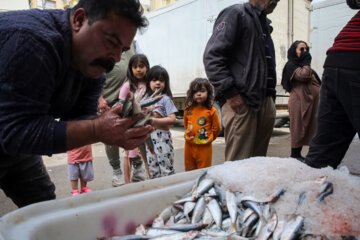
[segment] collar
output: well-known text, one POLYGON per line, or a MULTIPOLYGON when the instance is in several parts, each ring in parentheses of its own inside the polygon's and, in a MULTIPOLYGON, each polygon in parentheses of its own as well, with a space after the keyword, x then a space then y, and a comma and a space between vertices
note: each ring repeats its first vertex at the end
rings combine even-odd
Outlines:
POLYGON ((260 17, 262 14, 266 16, 265 12, 260 9, 257 7, 251 4, 250 4, 252 8, 256 14, 256 15, 260 17))

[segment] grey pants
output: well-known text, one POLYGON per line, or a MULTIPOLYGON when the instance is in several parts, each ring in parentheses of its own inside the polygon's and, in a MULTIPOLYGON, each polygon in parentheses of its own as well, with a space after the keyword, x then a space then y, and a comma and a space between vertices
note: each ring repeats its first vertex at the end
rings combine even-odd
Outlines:
POLYGON ((107 157, 111 166, 112 166, 113 170, 115 170, 121 168, 120 154, 119 150, 120 151, 118 146, 115 146, 105 145, 105 149, 107 157))
POLYGON ((243 159, 255 156, 266 156, 268 146, 273 130, 276 112, 275 103, 271 97, 267 97, 265 100, 263 105, 259 112, 252 111, 246 104, 242 107, 240 114, 233 111, 229 104, 225 103, 222 108, 222 113, 225 138, 226 145, 225 150, 225 161, 231 161, 243 159))

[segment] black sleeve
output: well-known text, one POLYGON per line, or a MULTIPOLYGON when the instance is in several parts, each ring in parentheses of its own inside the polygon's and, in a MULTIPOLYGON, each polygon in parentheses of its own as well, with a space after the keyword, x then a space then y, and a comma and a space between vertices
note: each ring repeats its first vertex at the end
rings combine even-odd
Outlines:
POLYGON ((51 97, 56 86, 56 74, 58 73, 60 61, 55 52, 51 47, 40 41, 34 34, 21 31, 15 32, 0 32, 0 52, 1 56, 0 61, 0 152, 10 155, 25 154, 49 154, 66 151, 66 123, 56 120, 48 114, 50 106, 51 97))
POLYGON ((217 96, 225 96, 228 98, 238 94, 238 90, 235 88, 234 79, 231 73, 229 63, 231 60, 231 55, 234 50, 237 43, 236 39, 238 38, 239 34, 238 32, 241 27, 239 23, 241 22, 237 5, 224 9, 218 16, 213 29, 213 33, 208 42, 205 49, 203 60, 207 76, 210 81, 213 85, 217 96))

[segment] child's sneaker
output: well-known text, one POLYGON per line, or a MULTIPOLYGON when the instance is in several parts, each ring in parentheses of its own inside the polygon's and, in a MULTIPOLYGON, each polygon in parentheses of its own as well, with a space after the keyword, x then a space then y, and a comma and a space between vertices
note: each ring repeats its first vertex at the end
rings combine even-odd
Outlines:
POLYGON ((82 187, 80 193, 85 193, 92 192, 92 190, 88 187, 84 187, 83 189, 82 187))
POLYGON ((79 191, 77 190, 72 190, 71 192, 72 196, 74 196, 79 195, 79 191))
POLYGON ((124 185, 124 177, 120 168, 119 169, 113 170, 112 186, 116 187, 119 186, 124 185))
POLYGON ((135 157, 137 158, 132 158, 130 159, 132 167, 132 173, 131 182, 138 182, 146 180, 146 175, 144 170, 142 166, 143 161, 142 161, 140 157, 135 157))

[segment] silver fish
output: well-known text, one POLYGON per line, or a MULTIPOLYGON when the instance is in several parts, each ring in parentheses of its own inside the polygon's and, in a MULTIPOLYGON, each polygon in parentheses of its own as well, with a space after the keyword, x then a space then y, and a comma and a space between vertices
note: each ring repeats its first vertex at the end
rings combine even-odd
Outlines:
POLYGON ((278 221, 277 215, 275 211, 270 207, 269 206, 269 211, 270 215, 266 224, 263 228, 260 229, 260 232, 258 236, 257 235, 257 240, 265 240, 269 239, 271 235, 272 235, 276 228, 278 221))
POLYGON ((298 215, 297 216, 293 216, 291 220, 287 223, 284 230, 281 235, 280 240, 294 240, 299 234, 304 224, 304 219, 302 216, 298 215))
POLYGON ((151 237, 149 236, 132 235, 127 235, 125 236, 115 236, 110 239, 113 240, 138 240, 151 239, 151 237))
POLYGON ((184 214, 187 219, 191 219, 189 217, 189 215, 193 210, 195 207, 196 203, 194 202, 185 202, 184 207, 184 214))
POLYGON ((235 224, 238 212, 237 209, 236 197, 234 193, 228 190, 225 193, 226 199, 226 203, 227 207, 231 220, 232 223, 235 224))
POLYGON ((323 184, 320 194, 318 196, 318 202, 319 202, 323 201, 325 197, 332 194, 333 192, 333 184, 331 182, 327 182, 323 184))
MULTIPOLYGON (((164 229, 184 232, 193 231, 202 230, 203 228, 207 227, 207 224, 198 223, 194 224, 175 224, 171 226, 166 226, 158 229, 164 229)), ((154 228, 152 229, 156 229, 158 228, 154 228)))
POLYGON ((213 224, 214 223, 214 219, 208 207, 206 207, 204 211, 204 213, 202 219, 202 223, 207 224, 209 226, 213 224))
POLYGON ((201 196, 211 188, 213 187, 215 182, 214 181, 213 179, 203 179, 199 184, 195 191, 194 193, 193 191, 193 198, 196 199, 200 197, 198 196, 201 196))
POLYGON ((208 209, 209 209, 218 228, 221 229, 222 223, 222 211, 219 204, 217 200, 210 198, 207 204, 208 209))
POLYGON ((191 231, 189 232, 179 232, 177 233, 160 236, 154 237, 156 238, 150 238, 153 240, 191 240, 195 238, 200 233, 196 231, 191 231))
POLYGON ((200 197, 196 203, 195 208, 194 208, 192 217, 191 222, 192 223, 194 224, 200 222, 200 220, 201 220, 206 206, 204 197, 200 197))

